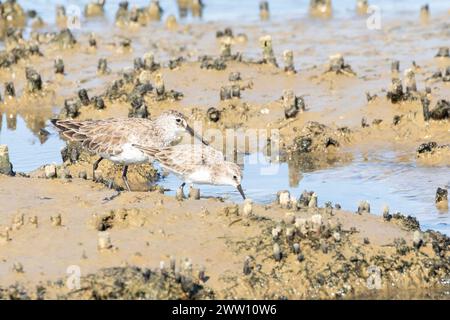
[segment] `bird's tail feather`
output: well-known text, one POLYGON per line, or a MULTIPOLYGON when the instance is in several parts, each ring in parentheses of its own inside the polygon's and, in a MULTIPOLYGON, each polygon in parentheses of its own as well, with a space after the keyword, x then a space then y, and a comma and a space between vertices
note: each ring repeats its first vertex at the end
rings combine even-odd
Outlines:
POLYGON ((58 130, 62 135, 64 137, 74 141, 84 141, 87 137, 83 134, 78 131, 80 129, 81 123, 78 121, 69 120, 51 119, 50 121, 58 130))
POLYGON ((138 144, 131 145, 137 148, 148 155, 154 158, 157 157, 158 152, 160 152, 160 149, 158 148, 151 147, 138 145, 138 144))

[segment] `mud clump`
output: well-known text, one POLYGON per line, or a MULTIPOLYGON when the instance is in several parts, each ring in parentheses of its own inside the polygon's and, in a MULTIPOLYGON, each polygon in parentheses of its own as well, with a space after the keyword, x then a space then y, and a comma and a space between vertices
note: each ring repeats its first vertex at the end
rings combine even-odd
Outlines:
POLYGON ((449 58, 450 56, 450 51, 449 47, 440 47, 438 50, 438 51, 435 56, 435 57, 442 58, 449 58))
POLYGON ((0 299, 57 299, 68 300, 73 299, 94 300, 117 299, 132 300, 137 299, 160 300, 213 299, 214 295, 213 291, 205 287, 196 278, 184 273, 166 272, 163 273, 158 270, 152 270, 144 268, 134 267, 115 267, 102 269, 98 272, 81 277, 80 281, 81 287, 70 291, 65 285, 65 281, 60 280, 42 285, 32 289, 26 288, 22 285, 18 284, 12 285, 8 287, 0 287, 0 299))
POLYGON ((168 67, 171 71, 172 70, 179 68, 186 59, 183 57, 182 56, 172 59, 170 59, 168 63, 168 67))
POLYGON ((432 110, 429 110, 429 101, 426 99, 422 99, 424 118, 426 121, 430 119, 436 120, 440 120, 449 119, 450 117, 450 102, 446 100, 442 99, 438 101, 437 102, 435 106, 432 110))
POLYGON ((159 63, 155 62, 154 54, 151 52, 149 52, 145 54, 143 58, 143 69, 153 72, 158 70, 162 67, 161 66, 159 63))
POLYGON ((13 82, 6 82, 4 86, 5 88, 5 98, 12 98, 16 96, 15 87, 13 82))
POLYGON ((35 71, 34 69, 30 68, 26 68, 26 72, 27 86, 27 91, 30 93, 34 93, 38 92, 42 90, 42 80, 40 74, 35 71))
POLYGON ((89 220, 88 224, 98 231, 105 231, 114 228, 140 227, 144 226, 147 220, 146 217, 146 213, 139 209, 134 208, 132 209, 124 209, 112 210, 108 212, 100 214, 94 214, 90 220, 89 220))
POLYGON ((344 58, 341 54, 330 55, 328 66, 326 72, 325 70, 325 74, 334 73, 332 74, 340 75, 355 76, 356 74, 352 69, 350 65, 345 63, 344 58))
POLYGON ((327 299, 363 297, 371 292, 372 286, 368 284, 373 278, 373 270, 380 278, 376 284, 379 294, 393 295, 393 291, 406 292, 420 284, 420 288, 437 288, 441 286, 441 279, 446 279, 450 273, 450 269, 445 262, 448 257, 449 239, 443 235, 430 232, 415 234, 412 241, 399 237, 394 239, 389 245, 382 247, 375 244, 368 237, 360 246, 356 240, 358 229, 347 229, 338 221, 329 216, 324 209, 303 206, 293 212, 293 219, 279 222, 269 219, 252 221, 264 225, 261 235, 248 239, 245 243, 238 241, 229 243, 230 247, 246 255, 241 277, 227 279, 232 290, 224 289, 221 293, 227 298, 231 298, 233 292, 240 292, 242 297, 246 294, 265 299, 286 297, 290 299, 313 298, 327 299), (272 287, 270 293, 263 288, 272 287))
POLYGON ((54 36, 51 42, 56 45, 61 49, 70 49, 74 47, 77 42, 71 31, 67 28, 62 30, 54 36))
POLYGON ((444 188, 438 187, 436 192, 435 199, 436 206, 443 207, 443 208, 448 207, 448 190, 444 188))
POLYGON ((440 147, 436 142, 428 142, 420 145, 417 149, 417 153, 420 154, 427 153, 431 153, 436 149, 440 147))
POLYGON ((0 3, 0 39, 4 39, 9 28, 21 28, 25 27, 26 21, 26 17, 27 19, 26 13, 22 7, 14 0, 10 0, 8 1, 3 1, 3 3, 0 3))
POLYGON ((157 21, 161 19, 161 16, 163 12, 163 10, 157 0, 152 0, 149 5, 147 10, 147 14, 148 14, 150 20, 155 20, 157 21))
MULTIPOLYGON (((61 154, 64 164, 56 166, 57 178, 61 177, 66 173, 73 177, 82 177, 91 179, 93 177, 92 173, 93 163, 98 160, 98 156, 90 154, 82 149, 81 145, 74 143, 68 143, 66 147, 62 149, 61 154), (86 177, 83 176, 88 173, 86 177)), ((128 173, 128 179, 133 189, 140 190, 147 190, 152 189, 150 185, 158 180, 159 176, 157 170, 150 164, 143 164, 130 167, 128 173)), ((121 166, 115 165, 109 161, 102 161, 96 171, 96 181, 104 184, 108 187, 121 190, 125 187, 122 180, 122 173, 121 166)), ((33 177, 45 177, 45 167, 42 167, 29 174, 33 177)))
POLYGON ((115 17, 115 22, 116 26, 121 27, 139 27, 146 26, 149 22, 154 21, 160 21, 164 10, 162 8, 157 0, 152 0, 148 6, 144 7, 139 7, 133 6, 129 11, 129 5, 128 1, 119 2, 119 6, 116 12, 115 17))
POLYGON ((184 18, 188 16, 189 12, 191 12, 192 16, 195 17, 202 17, 204 5, 202 0, 177 0, 178 10, 179 14, 181 18, 184 18))
POLYGON ((423 99, 423 95, 419 91, 418 93, 415 75, 415 71, 411 68, 404 71, 404 83, 400 80, 398 75, 399 71, 399 61, 394 61, 391 68, 392 74, 391 84, 387 92, 386 96, 388 100, 395 104, 405 101, 413 101, 423 99))
POLYGON ((259 11, 260 19, 263 20, 268 20, 270 16, 269 5, 268 1, 260 1, 259 6, 259 11))
POLYGON ((260 63, 269 64, 278 67, 278 64, 275 57, 272 44, 272 37, 269 35, 265 35, 267 36, 264 36, 259 39, 260 45, 263 51, 263 57, 260 63))
POLYGON ((214 122, 218 122, 220 119, 220 111, 217 109, 213 107, 210 107, 207 111, 207 117, 210 121, 214 122))
POLYGON ((441 163, 445 165, 449 165, 450 149, 450 144, 440 145, 432 140, 431 142, 422 143, 416 150, 416 155, 417 159, 427 164, 437 164, 441 163))
POLYGON ((61 58, 57 58, 54 63, 55 73, 58 74, 64 74, 65 66, 64 67, 64 62, 61 58))
POLYGON ((78 92, 78 96, 82 105, 85 106, 89 105, 91 102, 90 100, 86 89, 80 89, 78 92))
POLYGON ((9 153, 7 145, 0 145, 0 174, 10 175, 14 175, 13 166, 10 161, 9 157, 9 153))
POLYGON ((231 28, 228 27, 223 30, 218 30, 216 33, 216 38, 221 39, 219 38, 227 37, 232 38, 234 37, 233 32, 231 28))
POLYGON ((229 100, 234 98, 239 99, 241 96, 240 90, 240 86, 238 85, 228 85, 230 86, 225 86, 221 87, 220 92, 220 100, 229 100))
POLYGON ((143 118, 148 118, 149 114, 147 105, 143 99, 139 97, 140 98, 134 98, 131 102, 131 107, 129 110, 128 117, 143 118))
POLYGON ((409 231, 413 231, 420 230, 420 225, 418 221, 415 217, 410 216, 406 216, 402 214, 399 212, 393 213, 395 214, 390 214, 388 210, 383 211, 383 219, 388 222, 393 222, 405 229, 409 231))
POLYGON ((155 76, 154 94, 154 98, 156 101, 171 100, 180 100, 184 97, 183 93, 173 90, 166 90, 166 88, 161 73, 157 73, 155 76))
POLYGON ((213 69, 214 70, 225 70, 227 67, 226 63, 224 58, 222 57, 215 58, 210 56, 205 55, 199 57, 198 60, 200 63, 200 68, 209 70, 213 69))
MULTIPOLYGON (((334 129, 314 121, 308 121, 302 129, 293 128, 293 138, 281 136, 285 151, 282 155, 282 159, 287 162, 289 167, 293 170, 304 171, 308 172, 314 170, 326 168, 339 163, 345 163, 353 159, 350 154, 341 151, 341 147, 351 141, 352 133, 348 128, 344 127, 334 129)), ((290 174, 290 183, 294 185, 298 184, 300 177, 298 174, 290 174)))
POLYGON ((209 55, 202 55, 198 57, 198 62, 200 62, 200 68, 210 70, 225 70, 227 67, 227 61, 242 61, 242 55, 239 53, 232 54, 231 50, 232 44, 233 35, 232 30, 228 28, 222 33, 221 31, 217 33, 216 37, 220 39, 220 56, 216 57, 209 55))
POLYGON ((349 133, 344 128, 334 130, 324 125, 314 121, 310 121, 302 128, 299 134, 294 140, 293 144, 288 147, 288 151, 299 153, 322 152, 328 150, 329 147, 339 147, 341 143, 338 141, 344 141, 348 139, 349 133))
MULTIPOLYGON (((157 70, 154 61, 151 63, 145 60, 139 59, 140 62, 136 64, 135 59, 135 70, 124 72, 121 78, 113 80, 107 87, 104 92, 90 99, 85 89, 79 90, 76 97, 65 100, 65 105, 61 112, 61 117, 67 117, 74 118, 79 117, 83 109, 80 107, 87 107, 99 110, 106 108, 105 99, 109 100, 109 102, 130 102, 130 107, 128 113, 129 117, 148 118, 150 115, 147 104, 147 98, 156 101, 166 101, 164 100, 175 101, 180 100, 184 97, 184 93, 173 90, 167 90, 161 74, 157 72, 154 76, 154 86, 149 79, 151 75, 149 70, 143 70, 148 66, 153 66, 153 70, 157 70)), ((106 59, 100 59, 98 66, 98 73, 108 72, 106 59)))
POLYGON ((56 178, 57 176, 57 170, 56 165, 52 165, 54 164, 50 165, 46 165, 44 168, 44 170, 45 178, 49 179, 56 178))
POLYGON ((386 96, 392 103, 397 103, 403 100, 405 100, 405 97, 403 91, 403 87, 401 81, 398 79, 392 79, 392 82, 386 96))
POLYGON ((310 4, 309 9, 310 15, 314 17, 325 18, 329 18, 332 14, 332 1, 330 0, 310 0, 310 4))
POLYGON ((87 17, 93 17, 100 16, 104 15, 104 10, 105 0, 96 0, 85 5, 84 11, 84 15, 87 17))
POLYGON ((72 118, 76 118, 79 114, 79 112, 81 105, 78 99, 76 98, 72 98, 74 99, 66 99, 64 102, 64 106, 61 111, 62 114, 66 117, 72 118))
POLYGON ((289 74, 294 74, 298 72, 295 70, 294 61, 293 51, 291 50, 286 50, 283 52, 284 66, 284 71, 289 74))
POLYGON ((6 50, 0 50, 0 68, 7 68, 17 64, 20 61, 26 59, 31 56, 35 54, 36 48, 26 43, 22 43, 23 41, 21 40, 21 44, 14 45, 13 47, 6 50))
POLYGON ((304 100, 302 97, 296 96, 292 90, 284 90, 283 94, 282 99, 284 110, 285 118, 287 119, 296 117, 299 112, 303 112, 306 109, 304 100))
POLYGON ((61 150, 61 154, 63 162, 65 162, 76 163, 79 159, 82 152, 82 148, 80 144, 76 143, 69 142, 66 147, 65 147, 61 150))
POLYGON ((369 5, 368 0, 357 0, 356 3, 356 11, 359 15, 363 15, 367 14, 367 12, 369 5))
POLYGON ((432 77, 427 78, 427 80, 440 81, 438 80, 445 82, 450 82, 450 67, 448 67, 444 69, 439 71, 434 72, 431 76, 432 77))
POLYGON ((437 203, 443 201, 448 201, 448 190, 443 188, 442 188, 439 187, 436 192, 435 202, 437 203))
POLYGON ((100 58, 98 62, 97 68, 97 72, 99 75, 103 75, 109 73, 110 71, 109 67, 108 69, 108 64, 106 58, 100 58))

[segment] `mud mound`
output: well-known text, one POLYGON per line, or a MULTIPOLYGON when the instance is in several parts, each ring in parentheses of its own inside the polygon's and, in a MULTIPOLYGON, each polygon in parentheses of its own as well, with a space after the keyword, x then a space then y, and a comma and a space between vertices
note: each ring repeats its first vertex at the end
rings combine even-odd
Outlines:
MULTIPOLYGON (((428 291, 443 288, 450 275, 448 237, 428 231, 416 234, 412 242, 401 237, 397 238, 385 245, 372 244, 368 237, 360 241, 363 231, 353 227, 348 227, 335 218, 332 207, 322 208, 303 207, 289 212, 285 220, 278 222, 271 219, 262 219, 252 216, 247 224, 261 224, 263 232, 259 235, 244 241, 229 241, 228 245, 232 251, 249 254, 243 262, 243 277, 227 274, 223 276, 224 281, 230 285, 220 293, 227 299, 233 299, 251 296, 264 299, 345 298, 360 298, 371 294, 374 289, 379 297, 393 297, 400 292, 414 296, 421 295, 425 298, 428 291), (418 287, 424 291, 420 294, 414 290, 418 287)), ((417 225, 412 226, 410 220, 398 214, 395 221, 407 230, 417 230, 417 225)))
POLYGON ((203 287, 197 280, 187 275, 177 274, 173 272, 157 271, 135 267, 117 267, 111 268, 103 269, 96 273, 81 277, 80 282, 80 289, 68 290, 62 280, 44 285, 39 285, 33 290, 28 290, 23 286, 19 284, 12 285, 6 288, 0 288, 0 299, 9 299, 13 300, 20 299, 91 299, 95 300, 114 299, 122 299, 126 300, 137 299, 163 300, 188 299, 210 299, 214 298, 212 291, 203 287))
MULTIPOLYGON (((53 176, 48 176, 48 166, 41 167, 30 174, 32 177, 49 178, 64 178, 69 179, 73 178, 92 179, 92 170, 94 162, 98 159, 98 156, 92 155, 81 149, 79 144, 68 143, 67 147, 62 150, 61 152, 64 163, 60 166, 55 167, 55 172, 53 176)), ((143 165, 129 166, 128 179, 133 190, 147 190, 151 189, 150 184, 156 181, 159 176, 157 170, 150 164, 141 164, 143 165)), ((111 162, 107 160, 103 160, 96 171, 95 177, 97 182, 103 183, 111 188, 120 189, 124 189, 124 184, 122 178, 122 166, 115 165, 111 162)))

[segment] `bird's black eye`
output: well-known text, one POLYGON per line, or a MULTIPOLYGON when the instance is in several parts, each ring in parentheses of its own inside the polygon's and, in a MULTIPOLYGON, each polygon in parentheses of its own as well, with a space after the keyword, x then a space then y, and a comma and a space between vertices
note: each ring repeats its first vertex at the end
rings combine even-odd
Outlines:
POLYGON ((181 123, 182 120, 179 118, 177 118, 176 121, 177 123, 181 123))
POLYGON ((237 176, 235 174, 233 177, 234 180, 237 180, 237 176))

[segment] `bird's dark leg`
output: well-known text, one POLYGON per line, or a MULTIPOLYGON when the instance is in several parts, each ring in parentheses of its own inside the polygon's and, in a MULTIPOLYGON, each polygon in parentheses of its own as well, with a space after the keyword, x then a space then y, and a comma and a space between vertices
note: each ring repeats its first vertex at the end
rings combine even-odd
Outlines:
POLYGON ((128 181, 127 177, 128 165, 125 165, 123 169, 122 176, 122 178, 125 184, 128 191, 131 191, 128 181))
POLYGON ((184 181, 177 190, 176 193, 176 199, 179 201, 183 201, 181 200, 185 199, 185 197, 184 193, 183 188, 185 185, 184 181))
POLYGON ((93 181, 97 180, 95 178, 95 171, 96 171, 98 167, 100 162, 105 158, 101 157, 99 159, 94 162, 93 167, 93 172, 92 177, 93 175, 93 181))

